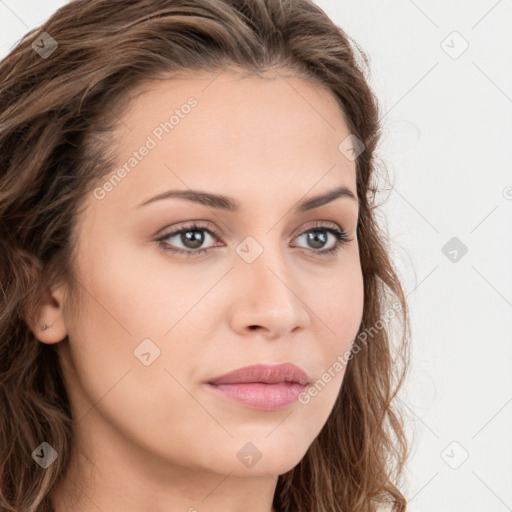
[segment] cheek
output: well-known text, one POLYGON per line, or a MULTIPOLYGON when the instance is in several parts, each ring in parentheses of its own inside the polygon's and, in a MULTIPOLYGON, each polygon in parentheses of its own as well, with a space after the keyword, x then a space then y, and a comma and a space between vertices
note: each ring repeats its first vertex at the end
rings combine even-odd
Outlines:
POLYGON ((164 336, 179 318, 162 314, 160 324, 154 322, 156 312, 152 309, 161 307, 144 278, 134 273, 132 280, 124 278, 121 266, 97 271, 86 280, 88 289, 73 320, 69 334, 71 352, 66 379, 74 414, 77 419, 85 418, 81 425, 83 429, 94 430, 99 437, 105 421, 144 449, 163 454, 176 453, 185 465, 188 455, 186 443, 176 443, 171 439, 186 439, 194 433, 204 421, 204 412, 189 394, 188 369, 195 367, 199 346, 182 342, 183 329, 193 328, 187 316, 168 335, 164 336))
MULTIPOLYGON (((162 256, 148 264, 148 250, 136 250, 121 239, 115 241, 113 229, 112 236, 101 238, 100 233, 93 238, 96 242, 81 253, 77 271, 82 297, 77 311, 70 313, 67 321, 73 367, 69 373, 72 387, 83 390, 89 402, 96 403, 104 396, 100 406, 103 412, 125 418, 140 417, 141 404, 168 404, 187 397, 183 390, 169 374, 166 369, 180 382, 186 382, 202 348, 201 343, 210 336, 202 322, 218 304, 212 303, 207 294, 218 275, 198 277, 196 272, 172 269, 162 256), (108 399, 115 396, 119 399, 108 399)), ((142 417, 158 414, 158 408, 148 407, 142 417)))
POLYGON ((351 349, 361 323, 364 305, 364 287, 363 278, 358 260, 353 260, 352 264, 347 264, 332 281, 330 285, 326 284, 319 290, 312 293, 311 298, 311 304, 316 306, 314 323, 317 332, 313 339, 315 344, 312 350, 318 357, 318 372, 314 383, 301 398, 300 402, 310 408, 311 413, 326 418, 333 407, 342 384, 351 349))
POLYGON ((356 335, 361 323, 364 305, 364 282, 358 259, 346 266, 336 279, 332 279, 330 285, 326 285, 318 294, 318 302, 321 306, 324 315, 319 315, 328 327, 332 335, 327 337, 327 345, 331 351, 345 350, 350 347, 356 335))

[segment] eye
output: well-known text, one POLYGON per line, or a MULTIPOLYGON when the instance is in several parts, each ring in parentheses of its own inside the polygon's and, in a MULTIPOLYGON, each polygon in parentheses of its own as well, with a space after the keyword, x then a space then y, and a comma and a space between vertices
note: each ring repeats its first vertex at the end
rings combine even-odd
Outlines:
POLYGON ((183 254, 189 257, 206 252, 210 248, 198 248, 204 243, 208 236, 212 237, 219 238, 218 233, 214 230, 194 223, 177 230, 173 231, 162 236, 157 241, 163 250, 177 254, 183 254), (186 250, 173 247, 169 247, 169 245, 175 245, 177 243, 182 243, 186 250), (166 241, 173 239, 177 239, 171 244, 166 241), (206 237, 204 233, 208 234, 206 237))
POLYGON ((313 228, 309 227, 301 232, 296 238, 305 237, 305 242, 311 246, 306 249, 310 248, 312 252, 321 256, 326 256, 331 255, 338 251, 346 243, 352 240, 345 231, 339 228, 335 225, 327 225, 322 222, 316 222, 313 228), (323 248, 327 243, 330 247, 326 249, 323 248), (329 234, 332 242, 328 244, 329 238, 329 234))
MULTIPOLYGON (((208 247, 200 247, 206 242, 209 237, 219 240, 220 236, 214 229, 203 226, 196 223, 192 223, 177 230, 172 231, 164 235, 156 240, 164 251, 176 254, 181 254, 191 257, 204 253, 216 246, 218 247, 222 245, 217 243, 208 247), (175 239, 174 241, 170 243, 171 239, 175 239)), ((311 247, 304 247, 315 254, 323 256, 331 255, 340 249, 346 243, 352 240, 346 233, 335 224, 326 224, 322 222, 316 222, 314 226, 303 230, 295 239, 304 237, 306 242, 311 247), (331 238, 328 250, 322 247, 329 242, 329 238, 331 238)))

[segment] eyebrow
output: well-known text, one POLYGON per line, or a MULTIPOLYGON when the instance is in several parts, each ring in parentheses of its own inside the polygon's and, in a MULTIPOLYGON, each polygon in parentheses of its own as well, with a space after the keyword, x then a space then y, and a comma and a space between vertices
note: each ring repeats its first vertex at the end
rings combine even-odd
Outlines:
MULTIPOLYGON (((179 198, 195 202, 205 206, 224 210, 232 212, 240 211, 240 204, 233 198, 220 194, 214 194, 196 190, 169 190, 148 199, 139 204, 137 208, 161 200, 173 198, 179 198)), ((314 209, 331 202, 341 197, 350 198, 358 203, 358 199, 351 190, 344 186, 341 186, 324 193, 307 199, 299 203, 295 208, 294 213, 300 213, 314 209)))

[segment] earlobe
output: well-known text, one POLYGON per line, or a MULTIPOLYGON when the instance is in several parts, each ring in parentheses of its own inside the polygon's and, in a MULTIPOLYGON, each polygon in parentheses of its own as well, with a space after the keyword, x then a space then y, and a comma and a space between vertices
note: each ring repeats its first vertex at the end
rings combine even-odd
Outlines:
MULTIPOLYGON (((63 310, 65 294, 65 284, 63 283, 58 286, 48 288, 42 295, 39 303, 30 302, 24 306, 24 318, 29 328, 37 339, 43 343, 52 344, 57 343, 65 339, 68 333, 66 328, 63 310)), ((15 248, 16 251, 23 261, 24 265, 28 266, 29 271, 36 280, 39 273, 43 271, 39 261, 34 256, 19 248, 15 248)))
POLYGON ((34 315, 34 321, 29 323, 29 327, 36 338, 40 341, 47 344, 52 344, 57 343, 65 339, 68 334, 63 313, 64 285, 52 290, 48 289, 45 293, 42 302, 36 315, 34 315))

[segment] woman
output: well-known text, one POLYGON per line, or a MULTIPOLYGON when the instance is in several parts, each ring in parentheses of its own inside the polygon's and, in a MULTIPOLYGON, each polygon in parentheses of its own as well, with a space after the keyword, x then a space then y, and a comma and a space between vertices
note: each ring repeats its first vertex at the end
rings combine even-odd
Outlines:
POLYGON ((1 320, 1 510, 15 511, 163 510, 308 512, 406 510, 398 485, 407 450, 402 422, 393 401, 405 372, 407 327, 406 300, 375 219, 375 150, 379 137, 378 106, 346 35, 310 0, 78 0, 59 9, 43 26, 30 32, 0 64, 0 206, 1 280, 4 298, 1 320), (402 329, 395 354, 389 334, 396 318, 402 329))

